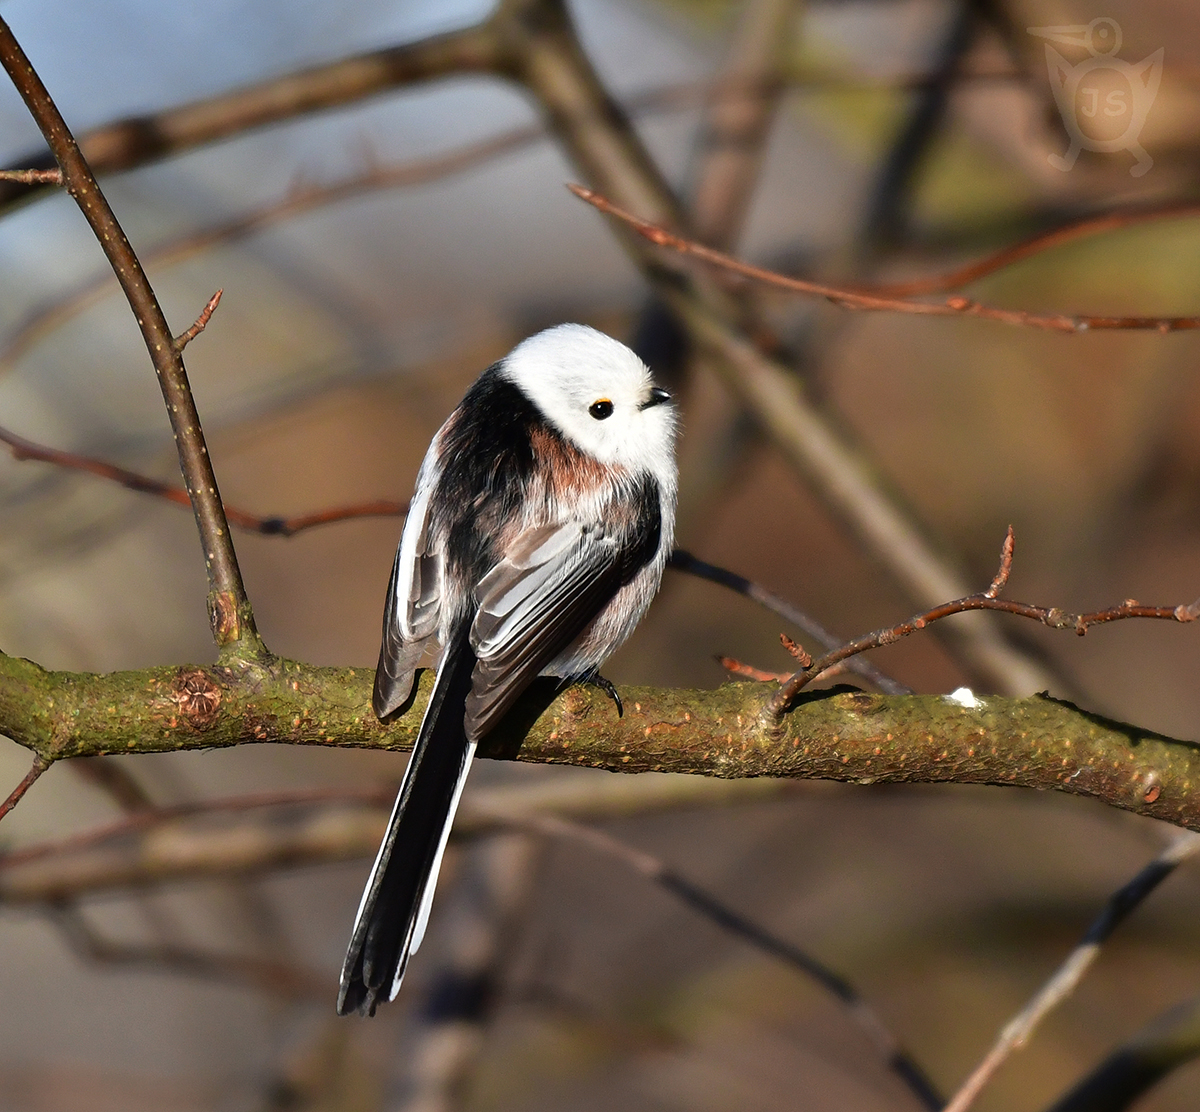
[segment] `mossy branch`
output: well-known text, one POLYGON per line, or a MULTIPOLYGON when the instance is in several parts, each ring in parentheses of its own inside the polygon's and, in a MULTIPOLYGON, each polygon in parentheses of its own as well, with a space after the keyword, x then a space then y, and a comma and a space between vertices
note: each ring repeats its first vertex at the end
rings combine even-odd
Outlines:
MULTIPOLYGON (((772 688, 761 684, 729 684, 714 690, 625 688, 622 719, 604 694, 577 686, 558 693, 553 681, 538 681, 489 741, 481 755, 503 759, 578 765, 625 772, 666 771, 725 777, 778 776, 866 783, 941 782, 1005 785, 1063 790, 1200 831, 1200 746, 1101 717, 1050 697, 984 698, 971 707, 941 696, 885 696, 852 691, 813 693, 774 725, 764 711, 772 688)), ((179 666, 98 675, 48 671, 29 661, 0 654, 0 731, 47 761, 105 754, 140 753, 222 747, 257 742, 407 750, 416 734, 432 677, 423 673, 413 703, 385 726, 370 711, 371 670, 314 666, 282 660, 239 668, 179 666)))

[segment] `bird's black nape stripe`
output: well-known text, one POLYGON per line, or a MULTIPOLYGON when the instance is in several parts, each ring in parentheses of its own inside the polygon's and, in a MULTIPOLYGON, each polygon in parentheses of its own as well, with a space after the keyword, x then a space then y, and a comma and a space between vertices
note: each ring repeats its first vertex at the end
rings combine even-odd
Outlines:
POLYGON ((500 525, 518 515, 525 490, 536 465, 533 444, 535 434, 562 440, 561 435, 519 388, 502 376, 502 364, 494 364, 471 386, 460 405, 458 418, 448 426, 441 445, 442 472, 438 485, 438 497, 431 509, 431 534, 448 525, 447 551, 469 581, 477 582, 495 561, 491 543, 500 525))
POLYGON ((661 495, 658 483, 648 475, 642 475, 636 482, 632 497, 634 516, 631 532, 631 543, 621 552, 621 584, 629 582, 643 566, 653 560, 658 551, 661 539, 662 525, 661 495))

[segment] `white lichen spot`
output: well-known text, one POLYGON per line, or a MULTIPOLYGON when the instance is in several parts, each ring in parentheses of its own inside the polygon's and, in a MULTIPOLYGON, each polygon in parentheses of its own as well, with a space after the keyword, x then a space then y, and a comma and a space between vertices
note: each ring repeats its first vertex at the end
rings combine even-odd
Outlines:
POLYGON ((970 688, 964 686, 943 697, 945 702, 963 707, 967 709, 979 709, 983 707, 983 700, 976 696, 970 688))

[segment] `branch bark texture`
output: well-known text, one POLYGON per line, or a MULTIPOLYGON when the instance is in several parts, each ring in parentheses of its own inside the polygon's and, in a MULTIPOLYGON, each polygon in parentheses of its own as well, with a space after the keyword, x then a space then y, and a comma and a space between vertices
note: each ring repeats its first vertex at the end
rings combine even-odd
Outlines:
MULTIPOLYGON (((854 692, 812 694, 774 725, 765 711, 772 685, 732 684, 713 690, 625 688, 625 717, 618 718, 606 696, 575 686, 558 695, 553 680, 536 684, 488 742, 481 755, 540 763, 570 764, 626 772, 663 771, 722 777, 770 776, 875 783, 955 782, 1054 789, 1097 798, 1110 805, 1200 831, 1200 746, 1111 720, 1048 697, 986 697, 970 708, 943 696, 887 696, 854 692)), ((255 741, 404 750, 414 741, 432 678, 423 672, 414 703, 389 725, 378 723, 370 709, 371 669, 319 667, 277 659, 247 668, 182 666, 98 675, 48 672, 32 662, 0 654, 0 731, 47 761, 86 756, 217 748, 255 741)))

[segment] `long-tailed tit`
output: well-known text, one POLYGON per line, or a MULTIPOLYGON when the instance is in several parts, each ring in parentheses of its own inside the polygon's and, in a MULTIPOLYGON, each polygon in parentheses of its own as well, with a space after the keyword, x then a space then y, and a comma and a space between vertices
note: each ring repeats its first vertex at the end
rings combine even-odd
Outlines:
POLYGON ((597 681, 599 664, 633 631, 657 590, 672 545, 677 481, 674 453, 676 409, 638 357, 622 344, 586 326, 564 324, 531 337, 482 374, 433 439, 420 469, 388 590, 373 703, 382 720, 410 698, 417 663, 435 638, 441 653, 433 689, 388 827, 360 904, 341 978, 337 1011, 368 1013, 397 994, 410 956, 422 941, 444 848, 476 746, 538 675, 597 681))

